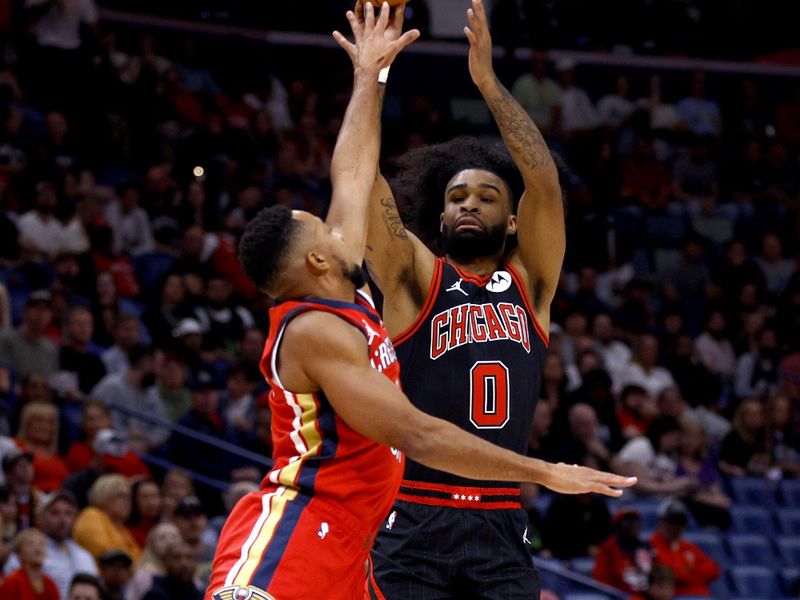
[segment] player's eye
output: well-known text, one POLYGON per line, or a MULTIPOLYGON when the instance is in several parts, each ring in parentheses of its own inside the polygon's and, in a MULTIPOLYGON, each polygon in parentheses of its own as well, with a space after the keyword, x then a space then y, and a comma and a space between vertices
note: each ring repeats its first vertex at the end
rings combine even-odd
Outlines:
POLYGON ((488 197, 482 197, 481 200, 482 202, 486 203, 490 203, 494 200, 492 198, 488 197))

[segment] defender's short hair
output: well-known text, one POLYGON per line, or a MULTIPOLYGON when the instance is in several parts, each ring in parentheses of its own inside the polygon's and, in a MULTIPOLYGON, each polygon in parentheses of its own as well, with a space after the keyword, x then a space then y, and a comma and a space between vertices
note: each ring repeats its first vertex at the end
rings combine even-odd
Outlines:
POLYGON ((245 272, 248 276, 259 289, 264 290, 274 283, 287 249, 299 227, 297 223, 292 217, 292 210, 282 205, 277 205, 261 210, 256 216, 246 227, 239 246, 239 258, 245 272))

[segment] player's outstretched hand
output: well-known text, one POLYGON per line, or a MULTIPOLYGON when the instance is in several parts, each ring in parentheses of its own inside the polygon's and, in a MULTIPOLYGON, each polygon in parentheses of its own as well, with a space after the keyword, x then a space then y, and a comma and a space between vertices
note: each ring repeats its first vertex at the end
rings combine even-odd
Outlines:
POLYGON ((622 489, 636 485, 637 477, 627 477, 599 471, 586 467, 558 463, 556 464, 549 464, 546 476, 540 483, 551 490, 561 493, 568 494, 595 493, 613 497, 618 497, 622 495, 622 489))
MULTIPOLYGON (((403 3, 390 8, 389 24, 385 33, 385 37, 389 40, 396 40, 401 38, 404 21, 406 3, 403 3)), ((365 18, 365 9, 364 11, 365 0, 356 0, 354 11, 356 17, 361 27, 365 18)))
POLYGON ((470 45, 469 58, 469 69, 473 81, 479 88, 485 83, 492 81, 495 77, 492 60, 492 42, 485 10, 482 0, 472 0, 472 7, 467 10, 468 26, 463 29, 470 45))
POLYGON ((392 11, 388 3, 384 2, 377 17, 371 2, 367 2, 362 5, 358 2, 359 16, 353 11, 348 11, 346 16, 351 27, 355 41, 351 42, 338 31, 333 32, 334 39, 348 54, 355 69, 379 69, 390 66, 400 52, 420 36, 420 32, 415 29, 400 34, 402 26, 402 14, 398 16, 399 7, 392 11))

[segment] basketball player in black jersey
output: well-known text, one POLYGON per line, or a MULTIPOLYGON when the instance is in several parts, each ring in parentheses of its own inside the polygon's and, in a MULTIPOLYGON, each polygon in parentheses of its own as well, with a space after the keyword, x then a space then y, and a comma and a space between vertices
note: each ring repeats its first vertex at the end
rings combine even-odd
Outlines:
MULTIPOLYGON (((493 114, 506 147, 501 151, 485 148, 475 139, 463 138, 410 152, 400 163, 401 171, 393 190, 418 209, 423 225, 408 232, 400 218, 390 186, 379 176, 372 191, 366 259, 371 276, 384 294, 383 316, 401 364, 403 389, 417 407, 498 445, 524 454, 539 391, 541 370, 548 343, 550 311, 565 251, 564 210, 556 165, 537 126, 494 75, 490 34, 482 0, 473 0, 468 13, 469 73, 493 114), (425 216, 435 215, 443 256, 437 256, 424 244, 425 216)), ((408 460, 398 499, 375 540, 369 589, 372 598, 428 600, 463 599, 531 600, 538 597, 538 579, 530 557, 526 515, 520 505, 519 486, 490 480, 477 482, 435 470, 408 460)))

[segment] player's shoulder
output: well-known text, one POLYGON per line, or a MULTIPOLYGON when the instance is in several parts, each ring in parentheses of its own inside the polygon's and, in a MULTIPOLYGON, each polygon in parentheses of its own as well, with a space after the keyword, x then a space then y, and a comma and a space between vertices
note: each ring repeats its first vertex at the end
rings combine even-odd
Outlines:
POLYGON ((319 310, 309 310, 301 313, 289 321, 284 332, 284 345, 297 346, 306 351, 312 350, 315 354, 327 351, 340 351, 345 348, 355 346, 364 346, 364 337, 357 327, 342 315, 337 313, 319 310))

